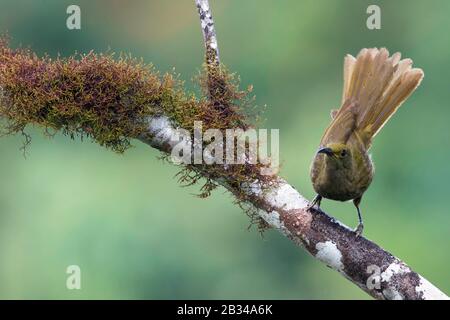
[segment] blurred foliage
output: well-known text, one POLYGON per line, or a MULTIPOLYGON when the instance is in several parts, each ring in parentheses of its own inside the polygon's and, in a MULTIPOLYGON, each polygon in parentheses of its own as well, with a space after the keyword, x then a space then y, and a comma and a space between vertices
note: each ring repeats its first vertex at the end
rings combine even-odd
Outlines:
MULTIPOLYGON (((242 298, 307 299, 368 298, 365 294, 335 272, 328 269, 276 232, 268 231, 263 238, 253 229, 247 232, 248 218, 232 202, 232 197, 220 189, 209 199, 194 198, 197 188, 180 188, 172 177, 178 169, 157 160, 157 152, 140 143, 123 155, 118 155, 86 142, 72 141, 61 136, 50 140, 30 129, 34 137, 26 160, 20 150, 22 137, 0 139, 0 298, 121 298, 125 299, 206 298, 242 298), (78 264, 82 271, 82 290, 68 291, 65 286, 67 265, 78 264)), ((362 47, 385 46, 392 52, 400 51, 426 72, 421 86, 377 137, 372 148, 377 168, 374 182, 363 200, 362 208, 366 226, 365 235, 403 259, 444 291, 450 292, 450 280, 448 276, 450 216, 447 207, 450 147, 449 109, 450 44, 445 37, 449 26, 450 2, 444 0, 426 1, 282 0, 211 1, 223 62, 240 74, 244 87, 253 83, 258 105, 267 105, 265 128, 280 128, 282 174, 306 196, 313 197, 313 191, 309 179, 309 164, 322 133, 329 120, 329 110, 340 102, 343 56, 348 53, 356 54, 362 47), (382 7, 382 30, 370 31, 365 26, 367 5, 375 3, 382 7)), ((130 52, 164 72, 175 67, 185 81, 197 73, 202 63, 203 47, 197 14, 192 1, 136 0, 132 1, 0 0, 0 31, 8 31, 14 44, 29 47, 41 54, 46 52, 53 57, 92 50, 130 52), (69 4, 80 4, 82 12, 82 31, 70 31, 65 27, 66 9, 69 4)), ((350 226, 356 225, 357 219, 351 204, 324 201, 323 207, 350 226)))

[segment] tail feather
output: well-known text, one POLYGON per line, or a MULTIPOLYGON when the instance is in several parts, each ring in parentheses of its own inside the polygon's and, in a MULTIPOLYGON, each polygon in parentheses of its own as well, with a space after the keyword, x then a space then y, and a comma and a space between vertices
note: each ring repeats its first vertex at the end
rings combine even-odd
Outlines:
POLYGON ((401 59, 400 53, 396 53, 389 57, 389 53, 385 48, 379 49, 373 48, 371 49, 362 49, 356 59, 348 54, 344 60, 344 82, 342 104, 344 106, 347 100, 354 101, 357 106, 356 130, 362 132, 365 137, 366 142, 369 146, 371 140, 401 105, 419 85, 423 77, 423 70, 416 68, 412 68, 412 59, 401 59))
POLYGON ((347 55, 344 60, 344 82, 342 99, 341 104, 344 104, 345 100, 349 96, 350 82, 354 68, 356 60, 353 56, 349 55, 347 55))

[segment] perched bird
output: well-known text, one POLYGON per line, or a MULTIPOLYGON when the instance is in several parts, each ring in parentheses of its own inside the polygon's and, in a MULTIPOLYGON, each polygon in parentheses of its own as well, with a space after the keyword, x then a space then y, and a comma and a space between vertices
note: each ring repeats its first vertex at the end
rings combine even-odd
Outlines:
POLYGON ((368 152, 375 136, 400 106, 419 85, 424 75, 422 69, 412 68, 412 59, 401 59, 400 53, 396 53, 391 56, 386 48, 378 49, 374 48, 361 50, 356 59, 348 54, 344 60, 344 78, 343 95, 340 109, 331 111, 332 120, 321 139, 320 146, 313 160, 310 173, 313 186, 317 194, 309 206, 310 209, 315 205, 320 206, 322 198, 343 201, 353 200, 358 213, 359 223, 355 231, 359 236, 363 230, 363 223, 359 206, 362 197, 372 181, 374 173, 374 165, 368 152))

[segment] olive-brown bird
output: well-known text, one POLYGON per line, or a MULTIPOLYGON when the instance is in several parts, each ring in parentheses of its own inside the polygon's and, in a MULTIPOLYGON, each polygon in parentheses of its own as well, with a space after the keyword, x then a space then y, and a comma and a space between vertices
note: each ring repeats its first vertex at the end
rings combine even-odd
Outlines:
POLYGON ((385 48, 379 49, 373 48, 361 50, 356 59, 352 55, 347 55, 344 60, 344 82, 342 104, 339 110, 333 110, 331 114, 332 120, 321 139, 320 146, 313 160, 310 173, 313 186, 317 194, 309 207, 320 204, 322 197, 334 200, 345 201, 353 200, 358 213, 359 223, 355 231, 359 235, 363 230, 363 223, 359 206, 362 197, 372 181, 374 173, 374 166, 368 151, 375 136, 400 106, 419 85, 423 77, 423 70, 416 68, 412 68, 412 59, 401 59, 400 53, 396 53, 389 57, 389 53, 385 48))

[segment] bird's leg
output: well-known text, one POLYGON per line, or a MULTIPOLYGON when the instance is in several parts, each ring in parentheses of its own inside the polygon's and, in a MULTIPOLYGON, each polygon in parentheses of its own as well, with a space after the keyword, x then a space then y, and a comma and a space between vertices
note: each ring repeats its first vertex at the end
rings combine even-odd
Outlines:
POLYGON ((320 208, 322 197, 320 194, 317 194, 307 207, 307 211, 308 211, 312 208, 317 204, 317 208, 320 209, 320 208))
POLYGON ((361 213, 359 206, 359 205, 361 201, 361 197, 354 199, 353 202, 357 210, 358 215, 359 223, 356 229, 354 230, 357 236, 361 235, 363 231, 364 227, 362 218, 361 213))

